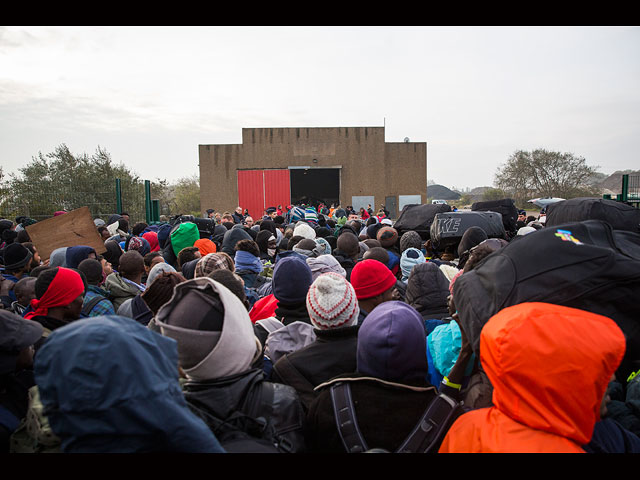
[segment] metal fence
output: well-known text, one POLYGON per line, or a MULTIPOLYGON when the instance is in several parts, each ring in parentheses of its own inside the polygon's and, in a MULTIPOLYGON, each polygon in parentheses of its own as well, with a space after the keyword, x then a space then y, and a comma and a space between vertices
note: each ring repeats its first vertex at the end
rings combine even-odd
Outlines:
POLYGON ((64 210, 68 211, 82 207, 87 206, 94 218, 100 218, 106 221, 114 213, 125 212, 129 213, 131 224, 147 220, 148 208, 145 199, 145 187, 143 183, 137 183, 129 182, 118 189, 114 186, 110 189, 106 188, 99 191, 86 191, 82 188, 60 187, 53 189, 40 186, 35 186, 31 188, 23 188, 18 192, 9 191, 5 192, 0 200, 0 218, 14 219, 19 216, 26 216, 38 221, 52 217, 55 211, 64 210))

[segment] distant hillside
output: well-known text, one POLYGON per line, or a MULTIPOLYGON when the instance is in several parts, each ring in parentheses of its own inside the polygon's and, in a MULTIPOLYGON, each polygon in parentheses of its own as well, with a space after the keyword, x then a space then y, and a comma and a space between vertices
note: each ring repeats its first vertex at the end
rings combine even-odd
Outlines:
POLYGON ((622 175, 626 174, 633 175, 640 175, 640 170, 626 170, 622 171, 617 171, 607 177, 603 180, 598 183, 598 186, 604 190, 608 193, 617 194, 621 193, 622 181, 622 175))
POLYGON ((427 186, 427 197, 430 199, 455 200, 459 200, 461 196, 460 194, 442 185, 435 184, 427 186))

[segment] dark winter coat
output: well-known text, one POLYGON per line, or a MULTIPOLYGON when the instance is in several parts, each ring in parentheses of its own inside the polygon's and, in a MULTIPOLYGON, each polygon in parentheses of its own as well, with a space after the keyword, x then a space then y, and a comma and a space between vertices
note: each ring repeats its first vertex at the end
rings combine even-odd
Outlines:
POLYGON ((341 381, 349 382, 358 424, 361 432, 369 448, 380 448, 393 452, 411 432, 429 404, 437 395, 436 388, 426 383, 413 385, 389 382, 357 374, 343 375, 317 387, 317 397, 312 403, 306 417, 305 430, 307 445, 310 452, 333 453, 345 453, 336 423, 330 390, 332 385, 341 381))
MULTIPOLYGON (((265 394, 267 383, 264 379, 262 371, 258 369, 252 369, 243 373, 223 378, 206 381, 200 381, 188 380, 183 386, 184 395, 187 403, 194 413, 207 423, 207 414, 223 420, 229 419, 236 411, 255 419, 261 417, 269 422, 268 429, 272 427, 274 435, 281 440, 282 445, 289 445, 292 453, 304 452, 305 448, 303 433, 303 423, 304 415, 300 401, 294 389, 285 385, 273 383, 274 393, 271 398, 265 394)), ((248 431, 252 422, 249 422, 248 431)))
POLYGON ((276 362, 271 373, 273 381, 292 386, 296 389, 306 410, 318 394, 312 389, 338 375, 356 370, 356 355, 358 326, 342 328, 322 330, 314 329, 316 336, 316 341, 306 347, 284 356, 276 362))

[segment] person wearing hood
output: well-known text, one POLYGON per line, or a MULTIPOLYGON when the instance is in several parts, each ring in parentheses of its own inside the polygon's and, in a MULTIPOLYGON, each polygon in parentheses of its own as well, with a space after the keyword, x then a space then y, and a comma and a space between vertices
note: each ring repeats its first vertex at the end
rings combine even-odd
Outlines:
POLYGON ((282 356, 273 366, 271 378, 274 382, 290 385, 296 389, 306 410, 316 396, 315 387, 342 373, 356 371, 356 346, 358 327, 357 323, 359 312, 358 302, 353 287, 342 275, 331 272, 320 275, 312 284, 307 294, 306 305, 316 337, 314 342, 296 351, 282 356))
POLYGON ((318 244, 316 240, 304 238, 297 243, 292 250, 306 257, 317 257, 325 253, 325 247, 318 244))
POLYGON ((151 252, 157 252, 161 249, 160 248, 158 237, 158 233, 154 231, 150 231, 143 233, 142 238, 143 238, 149 243, 150 251, 151 252))
POLYGON ((330 254, 324 254, 317 257, 310 257, 306 258, 306 262, 312 273, 312 281, 314 281, 322 274, 331 272, 336 273, 346 278, 346 272, 345 270, 334 256, 330 254))
POLYGON ((221 252, 225 253, 233 258, 235 255, 235 247, 237 243, 241 240, 253 240, 251 236, 246 232, 244 228, 232 228, 225 233, 223 238, 221 252))
POLYGON ((87 286, 78 271, 62 267, 50 267, 40 273, 37 278, 35 286, 36 299, 32 300, 30 305, 32 310, 24 315, 24 319, 36 321, 44 327, 43 337, 34 345, 37 351, 51 332, 79 319, 81 314, 85 293, 87 286))
POLYGON ((110 292, 113 305, 117 312, 120 307, 126 300, 134 298, 135 296, 144 291, 145 287, 141 283, 142 276, 145 272, 144 265, 144 260, 138 251, 134 251, 125 252, 120 258, 119 271, 111 273, 107 278, 105 282, 105 288, 110 292))
POLYGON ((400 260, 400 269, 402 274, 401 281, 406 284, 408 280, 410 274, 415 267, 421 264, 427 262, 421 250, 411 247, 409 247, 403 251, 400 260))
POLYGON ((305 238, 314 240, 316 237, 316 233, 314 228, 310 225, 304 221, 299 221, 295 226, 293 233, 293 236, 301 236, 305 238))
POLYGON ((458 268, 463 269, 465 264, 468 260, 471 249, 479 244, 488 238, 486 232, 481 228, 476 226, 472 226, 465 231, 458 246, 458 268))
POLYGON ((591 440, 595 425, 600 420, 603 401, 609 382, 624 356, 626 343, 625 336, 613 320, 600 315, 568 307, 536 302, 529 302, 505 308, 489 319, 480 333, 480 361, 493 387, 493 406, 470 411, 459 417, 450 428, 441 445, 439 452, 562 453, 584 453, 583 446, 591 440))
POLYGON ((208 277, 202 277, 184 282, 176 286, 171 300, 160 308, 155 319, 163 335, 174 339, 178 345, 178 361, 186 377, 186 381, 183 385, 184 398, 194 413, 204 420, 214 433, 219 432, 225 422, 230 423, 248 433, 271 443, 271 449, 277 448, 283 451, 298 452, 304 451, 304 440, 302 432, 303 413, 299 398, 292 387, 265 382, 262 370, 252 367, 253 362, 262 354, 262 346, 254 334, 252 324, 245 307, 238 297, 221 284, 208 277), (257 430, 253 427, 259 417, 267 424, 257 430))
POLYGON ((258 233, 255 241, 259 248, 260 253, 259 257, 264 264, 271 263, 272 265, 275 261, 276 256, 278 252, 278 248, 276 236, 272 232, 268 230, 262 230, 258 233))
POLYGON ((449 289, 449 281, 437 265, 431 262, 425 262, 414 267, 409 276, 405 296, 407 303, 416 309, 423 318, 428 335, 442 321, 432 322, 429 320, 441 320, 449 315, 448 303, 449 289))
POLYGON ((53 332, 35 357, 34 372, 39 394, 53 432, 60 438, 62 453, 148 453, 153 452, 224 453, 218 441, 202 420, 193 415, 186 404, 178 382, 178 349, 175 341, 152 332, 131 319, 115 316, 103 316, 84 322, 77 322, 53 332))
POLYGON ((103 256, 112 266, 115 271, 118 271, 120 258, 123 254, 123 250, 117 242, 112 240, 108 240, 104 243, 106 251, 103 256))
POLYGON ((345 453, 346 450, 337 427, 332 398, 332 388, 341 384, 348 386, 354 404, 358 427, 370 449, 383 449, 391 452, 395 451, 418 423, 428 404, 437 396, 437 389, 427 382, 426 345, 421 318, 417 311, 403 302, 390 301, 376 307, 369 315, 358 331, 356 353, 356 372, 346 372, 316 387, 317 398, 312 402, 306 417, 306 438, 310 451, 322 453, 345 453))
POLYGON ((267 284, 271 283, 271 279, 265 276, 261 275, 265 267, 259 257, 260 253, 258 245, 252 240, 241 240, 236 244, 234 261, 235 267, 235 272, 243 279, 248 298, 251 292, 256 292, 249 299, 251 307, 262 295, 258 294, 267 284))
POLYGON ((97 253, 93 247, 87 246, 81 245, 83 246, 75 246, 67 248, 65 253, 65 257, 66 267, 69 268, 77 269, 78 265, 84 260, 89 258, 96 259, 97 257, 97 253))
POLYGON ((39 322, 27 321, 13 313, 0 309, 0 442, 0 452, 9 453, 10 449, 10 436, 18 427, 22 419, 26 416, 28 407, 28 390, 35 385, 35 381, 32 370, 34 350, 33 345, 43 336, 43 327, 39 322))

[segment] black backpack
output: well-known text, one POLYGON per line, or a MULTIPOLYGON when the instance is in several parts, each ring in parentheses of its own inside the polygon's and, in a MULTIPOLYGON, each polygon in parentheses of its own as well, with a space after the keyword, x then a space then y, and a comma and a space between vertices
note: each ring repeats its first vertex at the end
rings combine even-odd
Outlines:
POLYGON ((640 235, 631 232, 614 230, 608 223, 596 219, 581 222, 546 227, 512 242, 483 259, 476 267, 458 278, 453 286, 453 295, 460 320, 475 352, 479 351, 480 330, 492 316, 504 308, 526 302, 542 302, 576 308, 606 316, 615 321, 627 337, 627 351, 618 372, 621 378, 626 378, 633 368, 633 362, 640 358, 640 303, 637 296, 640 291, 640 235))
MULTIPOLYGON (((439 393, 437 397, 430 403, 414 428, 397 449, 394 453, 436 453, 450 427, 457 417, 464 413, 463 404, 443 393, 439 393)), ((351 395, 349 382, 337 382, 330 390, 337 428, 347 453, 382 452, 387 451, 375 447, 370 448, 360 432, 351 395)))
MULTIPOLYGON (((269 420, 268 416, 258 416, 253 412, 245 413, 239 410, 235 411, 224 420, 212 414, 211 410, 194 398, 189 398, 188 403, 189 408, 208 425, 225 451, 229 453, 289 453, 293 451, 293 447, 286 438, 280 437, 276 434, 273 426, 269 420)), ((269 398, 274 398, 275 394, 274 384, 267 382, 263 382, 263 394, 269 395, 269 398)))

